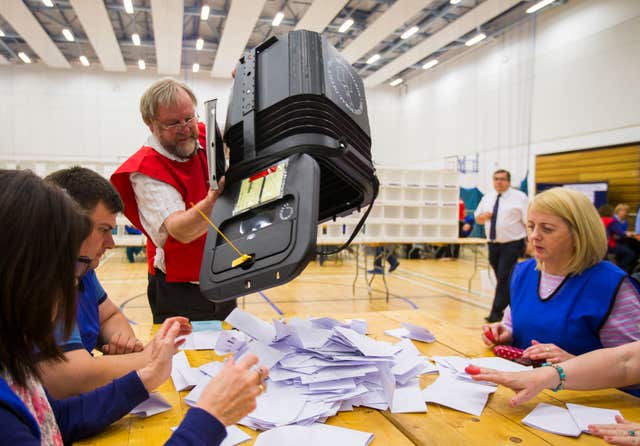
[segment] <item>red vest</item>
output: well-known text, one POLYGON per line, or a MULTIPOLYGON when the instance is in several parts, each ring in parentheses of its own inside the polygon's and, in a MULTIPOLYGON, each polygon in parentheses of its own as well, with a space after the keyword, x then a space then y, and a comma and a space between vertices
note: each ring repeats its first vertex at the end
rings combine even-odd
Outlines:
MULTIPOLYGON (((124 202, 124 213, 131 222, 147 236, 147 253, 149 272, 154 275, 154 261, 156 248, 151 239, 142 226, 134 191, 130 181, 130 174, 137 172, 166 183, 174 187, 180 194, 185 203, 187 208, 205 198, 209 190, 208 173, 206 154, 204 150, 198 150, 196 156, 185 162, 178 162, 170 159, 160 154, 150 147, 144 146, 120 166, 110 178, 111 182, 120 194, 124 202)), ((169 235, 163 248, 165 253, 166 282, 187 282, 198 281, 206 238, 205 234, 188 244, 180 243, 169 235)))

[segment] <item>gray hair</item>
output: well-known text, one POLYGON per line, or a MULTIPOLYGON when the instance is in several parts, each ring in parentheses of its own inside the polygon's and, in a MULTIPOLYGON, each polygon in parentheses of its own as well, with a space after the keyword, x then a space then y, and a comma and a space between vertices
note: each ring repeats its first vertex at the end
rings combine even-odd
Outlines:
POLYGON ((197 100, 192 90, 185 84, 177 80, 170 77, 165 77, 155 82, 145 91, 140 100, 140 113, 145 124, 149 125, 155 116, 156 109, 159 105, 172 106, 176 104, 177 100, 177 95, 180 90, 184 90, 190 97, 195 107, 197 104, 197 100))

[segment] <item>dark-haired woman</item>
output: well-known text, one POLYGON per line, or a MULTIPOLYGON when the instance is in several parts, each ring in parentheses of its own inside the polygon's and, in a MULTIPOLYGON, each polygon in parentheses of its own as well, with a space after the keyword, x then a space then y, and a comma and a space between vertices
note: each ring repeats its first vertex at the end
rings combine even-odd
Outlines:
MULTIPOLYGON (((65 400, 55 400, 48 397, 39 380, 37 361, 63 358, 52 335, 60 323, 68 337, 75 317, 77 270, 83 265, 77 261, 80 244, 90 231, 91 223, 76 207, 63 191, 45 183, 29 171, 0 170, 0 297, 0 434, 3 444, 28 445, 55 445, 68 444, 96 433, 126 414, 134 407, 149 397, 149 392, 164 382, 170 374, 172 357, 179 344, 175 338, 185 333, 185 318, 168 319, 162 326, 152 345, 152 360, 148 365, 90 393, 65 400)), ((268 372, 265 368, 255 369, 256 356, 249 356, 237 363, 228 361, 219 375, 210 382, 195 408, 190 410, 167 444, 219 444, 226 435, 225 427, 237 421, 255 408, 255 398, 264 388, 263 380, 268 372)))

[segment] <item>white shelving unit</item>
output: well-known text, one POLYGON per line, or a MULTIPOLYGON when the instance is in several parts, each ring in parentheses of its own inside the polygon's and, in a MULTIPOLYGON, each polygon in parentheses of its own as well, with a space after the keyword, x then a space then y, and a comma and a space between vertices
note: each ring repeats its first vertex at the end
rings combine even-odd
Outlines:
MULTIPOLYGON (((458 239, 458 219, 459 175, 457 171, 391 168, 377 166, 377 173, 380 183, 380 191, 363 229, 354 240, 358 242, 369 243, 419 243, 452 241, 458 239)), ((346 241, 363 213, 355 213, 347 217, 340 218, 333 222, 324 223, 318 227, 318 244, 338 244, 346 241)))

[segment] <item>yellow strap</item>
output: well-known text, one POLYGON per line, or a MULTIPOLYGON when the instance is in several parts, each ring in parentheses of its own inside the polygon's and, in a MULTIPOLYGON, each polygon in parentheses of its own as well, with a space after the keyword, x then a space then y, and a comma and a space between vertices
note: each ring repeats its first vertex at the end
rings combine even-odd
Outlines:
POLYGON ((232 262, 232 267, 238 266, 251 259, 250 255, 242 253, 225 235, 209 218, 205 213, 195 206, 193 202, 190 202, 190 204, 214 230, 223 237, 226 242, 241 256, 232 262))

